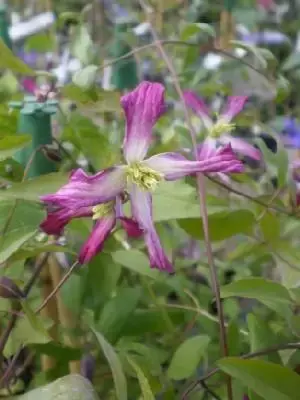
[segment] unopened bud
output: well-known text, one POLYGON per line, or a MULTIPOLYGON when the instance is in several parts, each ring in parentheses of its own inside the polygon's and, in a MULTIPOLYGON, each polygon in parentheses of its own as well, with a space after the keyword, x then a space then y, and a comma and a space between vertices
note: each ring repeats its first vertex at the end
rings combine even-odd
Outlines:
POLYGON ((20 299, 25 297, 24 293, 19 289, 19 288, 10 278, 6 277, 1 277, 0 280, 0 296, 1 298, 10 299, 20 299))
POLYGON ((61 162, 62 160, 62 156, 61 158, 60 152, 59 150, 46 145, 42 147, 41 150, 45 157, 49 159, 50 161, 57 162, 61 162))

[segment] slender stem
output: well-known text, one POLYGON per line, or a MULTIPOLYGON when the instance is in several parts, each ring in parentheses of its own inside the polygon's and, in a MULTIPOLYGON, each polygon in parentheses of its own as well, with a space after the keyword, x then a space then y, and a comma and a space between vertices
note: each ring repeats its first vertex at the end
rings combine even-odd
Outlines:
POLYGON ((76 261, 70 268, 66 274, 62 277, 60 281, 57 285, 49 295, 37 309, 35 312, 35 313, 39 313, 57 293, 63 285, 69 278, 72 274, 75 269, 78 265, 78 261, 76 261))
MULTIPOLYGON (((110 60, 110 61, 105 63, 98 68, 101 70, 120 61, 121 60, 126 59, 130 57, 135 54, 153 47, 172 45, 196 47, 200 47, 198 43, 194 43, 177 40, 162 40, 156 39, 151 43, 138 47, 123 55, 115 59, 110 60)), ((270 82, 270 77, 263 71, 257 68, 250 63, 243 59, 237 56, 232 53, 225 50, 217 47, 211 46, 202 51, 202 55, 210 52, 223 55, 224 56, 239 62, 245 65, 259 74, 265 77, 270 82)))
MULTIPOLYGON (((33 287, 35 283, 39 277, 42 270, 47 260, 49 254, 45 253, 44 257, 38 262, 31 277, 25 286, 23 290, 25 298, 26 297, 27 297, 33 287)), ((13 329, 17 321, 19 315, 17 314, 13 314, 6 328, 2 334, 0 338, 0 360, 3 356, 3 351, 9 337, 9 336, 13 329)))
POLYGON ((207 176, 208 179, 216 184, 237 195, 245 198, 268 209, 273 210, 291 217, 295 217, 297 215, 293 212, 291 212, 283 208, 270 204, 268 204, 255 197, 253 197, 226 184, 216 179, 211 176, 207 176))
MULTIPOLYGON (((66 345, 72 348, 80 348, 80 340, 74 335, 74 331, 76 327, 78 322, 70 310, 66 306, 62 300, 60 293, 56 293, 55 298, 56 296, 57 312, 58 310, 59 321, 62 326, 66 331, 64 335, 64 341, 66 345)), ((61 274, 61 267, 58 262, 55 256, 52 254, 49 258, 48 262, 49 266, 49 270, 53 285, 56 289, 59 286, 62 279, 61 274)), ((80 374, 80 361, 76 360, 77 361, 69 361, 69 369, 70 373, 80 374)))
POLYGON ((142 278, 142 282, 148 291, 153 303, 156 307, 161 313, 162 317, 166 324, 170 333, 174 332, 174 326, 170 317, 168 313, 165 308, 165 305, 160 304, 154 292, 152 287, 147 278, 142 278))
MULTIPOLYGON (((290 343, 278 345, 270 347, 253 352, 245 354, 240 357, 243 359, 251 359, 256 357, 260 357, 266 355, 270 353, 279 351, 283 350, 300 349, 300 342, 295 342, 297 343, 290 343)), ((221 369, 217 367, 213 369, 198 379, 194 382, 189 387, 184 393, 181 398, 181 400, 186 400, 188 399, 188 395, 192 392, 197 385, 200 384, 216 374, 217 373, 221 371, 221 369)))
MULTIPOLYGON (((206 199, 205 175, 201 174, 197 174, 197 180, 198 192, 200 203, 200 209, 203 222, 203 225, 208 262, 209 263, 212 289, 215 297, 218 314, 220 333, 220 343, 223 356, 228 356, 228 348, 227 343, 225 321, 221 299, 217 270, 213 258, 213 254, 210 239, 206 199)), ((190 119, 189 113, 185 103, 183 93, 180 86, 176 72, 170 59, 163 47, 156 32, 150 24, 151 33, 161 55, 167 66, 172 77, 174 86, 178 94, 183 106, 186 121, 188 125, 194 150, 194 155, 196 159, 198 158, 196 133, 190 119)), ((227 383, 227 388, 228 400, 232 400, 233 398, 231 380, 228 376, 227 383)), ((139 0, 141 6, 146 14, 148 9, 147 5, 143 0, 139 0)))

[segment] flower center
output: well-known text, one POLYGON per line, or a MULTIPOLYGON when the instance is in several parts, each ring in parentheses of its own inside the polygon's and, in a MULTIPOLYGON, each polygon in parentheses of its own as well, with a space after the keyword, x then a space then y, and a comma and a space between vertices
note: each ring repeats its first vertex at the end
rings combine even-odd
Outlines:
POLYGON ((112 213, 113 209, 115 204, 114 201, 111 201, 106 203, 95 205, 92 209, 93 215, 92 219, 95 220, 102 218, 112 213))
POLYGON ((154 170, 146 166, 141 163, 133 163, 127 166, 127 179, 138 186, 139 188, 144 190, 151 191, 155 190, 158 184, 163 178, 161 174, 154 170))
POLYGON ((219 138, 222 134, 231 132, 232 131, 235 129, 235 124, 224 122, 226 121, 218 120, 212 127, 209 132, 209 136, 213 137, 214 138, 219 138))

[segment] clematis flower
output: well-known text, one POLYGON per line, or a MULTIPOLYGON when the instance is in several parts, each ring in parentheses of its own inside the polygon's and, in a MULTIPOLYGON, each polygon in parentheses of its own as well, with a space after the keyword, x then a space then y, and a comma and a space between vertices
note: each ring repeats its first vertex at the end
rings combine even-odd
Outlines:
POLYGON ((274 1, 275 0, 257 0, 257 6, 267 11, 269 11, 273 10, 276 5, 274 1))
POLYGON ((282 134, 283 136, 284 142, 286 146, 298 149, 300 148, 300 126, 297 122, 295 118, 291 117, 287 117, 284 121, 282 134))
POLYGON ((192 91, 184 91, 184 98, 187 106, 191 108, 201 119, 208 133, 208 137, 205 139, 204 143, 199 146, 199 157, 210 157, 211 152, 215 150, 219 143, 223 144, 230 144, 233 150, 245 156, 247 156, 256 160, 260 160, 260 151, 253 146, 242 139, 233 137, 229 133, 236 127, 232 122, 233 118, 243 109, 244 105, 247 100, 247 96, 230 96, 222 112, 215 123, 214 122, 209 109, 202 99, 192 91))
POLYGON ((47 219, 42 224, 42 229, 61 230, 73 218, 84 216, 91 216, 96 222, 94 229, 89 238, 80 251, 79 260, 82 264, 88 262, 97 252, 101 251, 105 240, 114 227, 117 219, 123 217, 119 207, 121 197, 126 193, 131 204, 132 219, 121 220, 126 224, 130 223, 132 230, 138 234, 137 228, 142 231, 149 256, 150 266, 173 273, 173 268, 162 247, 154 225, 152 213, 152 193, 160 182, 164 180, 175 180, 199 172, 205 173, 214 172, 240 172, 243 168, 243 164, 237 160, 229 145, 225 151, 218 151, 210 157, 203 160, 191 161, 180 154, 171 152, 158 154, 146 159, 147 152, 152 141, 152 131, 156 122, 165 111, 166 107, 164 99, 164 87, 158 83, 142 82, 136 89, 122 97, 121 104, 124 110, 126 119, 126 129, 123 147, 123 152, 126 163, 109 168, 91 176, 86 175, 82 170, 75 171, 71 176, 69 182, 53 194, 44 196, 40 199, 53 209, 49 212, 47 219))

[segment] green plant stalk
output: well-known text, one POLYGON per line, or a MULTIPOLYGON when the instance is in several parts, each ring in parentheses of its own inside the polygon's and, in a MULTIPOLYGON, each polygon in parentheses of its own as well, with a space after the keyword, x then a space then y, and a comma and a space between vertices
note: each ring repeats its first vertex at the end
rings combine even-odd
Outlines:
POLYGON ((170 333, 174 333, 174 326, 164 306, 165 305, 160 304, 154 292, 152 287, 147 278, 143 277, 141 278, 143 286, 147 289, 147 290, 153 302, 153 303, 161 313, 162 317, 166 324, 170 333))
MULTIPOLYGON (((197 174, 197 180, 198 192, 200 203, 200 209, 203 222, 203 226, 205 237, 205 242, 208 261, 210 269, 210 274, 212 287, 216 301, 219 321, 221 350, 224 357, 229 355, 228 350, 224 315, 223 310, 220 293, 220 288, 216 266, 214 264, 212 248, 210 240, 208 218, 206 202, 206 195, 205 176, 202 174, 197 174)), ((157 43, 157 47, 160 52, 162 57, 166 64, 173 79, 174 86, 178 94, 183 106, 186 121, 188 125, 193 145, 195 158, 198 158, 196 133, 191 122, 188 110, 185 103, 183 93, 180 86, 177 75, 172 63, 160 42, 157 34, 151 25, 151 31, 153 38, 157 43)), ((227 396, 228 400, 233 400, 232 384, 230 376, 227 379, 227 396)), ((148 6, 143 0, 139 0, 141 6, 147 15, 148 6)))

